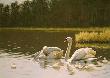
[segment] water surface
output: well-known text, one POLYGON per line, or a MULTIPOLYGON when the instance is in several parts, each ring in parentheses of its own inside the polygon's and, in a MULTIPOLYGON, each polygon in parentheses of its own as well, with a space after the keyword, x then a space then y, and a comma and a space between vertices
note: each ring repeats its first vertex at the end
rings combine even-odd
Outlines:
MULTIPOLYGON (((16 30, 18 31, 8 30, 1 30, 0 33, 0 78, 109 78, 110 76, 110 64, 109 62, 99 67, 96 67, 90 70, 79 70, 81 69, 76 70, 76 69, 71 71, 72 68, 68 68, 68 67, 65 63, 64 59, 53 59, 45 60, 33 61, 33 54, 37 52, 42 49, 43 46, 55 46, 59 47, 65 51, 68 44, 63 42, 65 37, 69 36, 73 37, 73 41, 74 39, 74 36, 76 32, 54 32, 28 31, 22 31, 16 30), (17 65, 16 66, 16 68, 13 67, 13 64, 17 65)), ((107 45, 103 45, 103 47, 95 47, 97 46, 91 45, 93 46, 86 45, 86 47, 92 47, 95 51, 96 49, 97 53, 96 57, 101 57, 100 60, 103 60, 104 56, 108 61, 110 58, 110 47, 104 48, 102 48, 107 45)), ((76 49, 80 48, 73 42, 73 47, 72 45, 71 55, 76 49)), ((81 46, 79 47, 83 47, 85 46, 81 46)), ((108 46, 110 45, 108 44, 107 44, 108 46)), ((91 66, 90 68, 92 68, 91 66)))

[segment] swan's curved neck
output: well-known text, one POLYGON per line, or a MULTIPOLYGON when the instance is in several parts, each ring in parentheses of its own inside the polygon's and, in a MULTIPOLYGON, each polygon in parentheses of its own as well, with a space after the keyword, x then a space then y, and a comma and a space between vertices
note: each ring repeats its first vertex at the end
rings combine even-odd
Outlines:
POLYGON ((69 58, 71 48, 72 44, 72 40, 71 42, 68 42, 68 46, 65 54, 65 60, 67 61, 69 58))

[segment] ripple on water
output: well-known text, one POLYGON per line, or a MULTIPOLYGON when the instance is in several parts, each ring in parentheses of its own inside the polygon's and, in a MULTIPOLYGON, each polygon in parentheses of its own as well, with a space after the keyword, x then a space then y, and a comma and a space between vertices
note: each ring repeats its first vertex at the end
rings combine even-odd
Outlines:
MULTIPOLYGON (((0 53, 0 56, 4 56, 5 57, 1 57, 0 60, 0 73, 2 73, 2 78, 6 78, 10 76, 12 78, 17 78, 15 77, 24 78, 37 78, 35 77, 41 78, 45 78, 43 77, 50 78, 109 78, 110 74, 110 66, 109 64, 105 64, 101 67, 96 67, 99 68, 92 71, 89 71, 89 72, 86 70, 81 70, 75 69, 71 71, 74 73, 70 74, 72 73, 69 71, 68 72, 67 65, 64 63, 63 64, 58 62, 60 62, 61 61, 56 60, 58 61, 53 60, 49 60, 49 62, 45 61, 47 62, 42 62, 45 63, 45 64, 47 63, 47 67, 48 66, 47 68, 42 68, 40 67, 40 63, 32 61, 33 58, 28 59, 28 56, 26 59, 25 56, 19 57, 15 57, 17 58, 13 57, 7 56, 9 54, 5 53, 1 55, 0 53), (16 66, 16 69, 12 69, 11 66, 14 62, 16 66), (61 65, 59 69, 57 70, 56 71, 56 66, 59 66, 60 64, 61 64, 61 65)), ((62 60, 61 62, 65 62, 62 60)), ((15 56, 17 56, 16 54, 15 56)), ((72 69, 71 67, 70 69, 72 69)))

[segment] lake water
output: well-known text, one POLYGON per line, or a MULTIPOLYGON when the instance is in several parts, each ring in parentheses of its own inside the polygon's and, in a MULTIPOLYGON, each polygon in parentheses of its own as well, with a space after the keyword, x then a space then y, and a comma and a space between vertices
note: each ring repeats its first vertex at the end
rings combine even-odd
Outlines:
MULTIPOLYGON (((110 56, 110 51, 109 44, 101 44, 103 47, 101 47, 98 45, 99 47, 95 47, 95 45, 92 45, 92 48, 97 51, 97 53, 96 57, 101 57, 99 61, 102 61, 104 57, 109 61, 106 63, 101 63, 101 66, 94 67, 90 67, 91 69, 92 70, 80 69, 76 69, 71 71, 72 68, 68 68, 68 67, 63 59, 56 59, 44 60, 34 61, 33 58, 34 53, 35 53, 42 49, 43 46, 55 46, 59 47, 65 51, 67 46, 67 43, 64 43, 64 39, 68 36, 69 36, 73 37, 73 41, 74 39, 74 36, 76 32, 52 32, 34 31, 22 31, 16 30, 18 31, 10 30, 0 30, 0 78, 109 78, 110 76, 110 62, 109 64, 110 56), (107 48, 106 45, 108 46, 107 48), (105 46, 105 49, 104 47, 105 46)), ((73 42, 73 47, 72 45, 71 55, 76 49, 80 48, 73 42)), ((87 45, 87 47, 91 47, 89 46, 87 45)))

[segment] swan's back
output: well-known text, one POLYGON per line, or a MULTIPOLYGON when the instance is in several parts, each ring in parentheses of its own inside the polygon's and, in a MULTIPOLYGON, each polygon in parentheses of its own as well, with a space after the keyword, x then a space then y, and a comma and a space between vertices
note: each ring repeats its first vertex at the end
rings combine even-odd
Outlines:
POLYGON ((81 49, 76 50, 70 59, 74 61, 78 60, 83 59, 84 56, 85 58, 86 53, 84 48, 79 48, 81 49))
POLYGON ((61 48, 55 47, 50 47, 44 46, 43 49, 43 53, 49 58, 61 58, 63 55, 63 50, 59 49, 61 48))
POLYGON ((61 49, 57 47, 50 47, 44 46, 43 48, 43 52, 44 54, 48 54, 54 51, 58 51, 59 53, 61 50, 61 49))
POLYGON ((89 47, 85 48, 81 48, 75 51, 71 58, 69 60, 70 62, 82 59, 94 57, 96 55, 96 51, 95 51, 91 48, 87 48, 89 47))
POLYGON ((43 49, 43 52, 48 52, 49 53, 53 51, 61 51, 61 49, 57 47, 47 47, 43 49))
POLYGON ((96 51, 91 48, 86 48, 86 53, 87 53, 85 57, 86 58, 88 58, 95 57, 96 53, 96 51))

